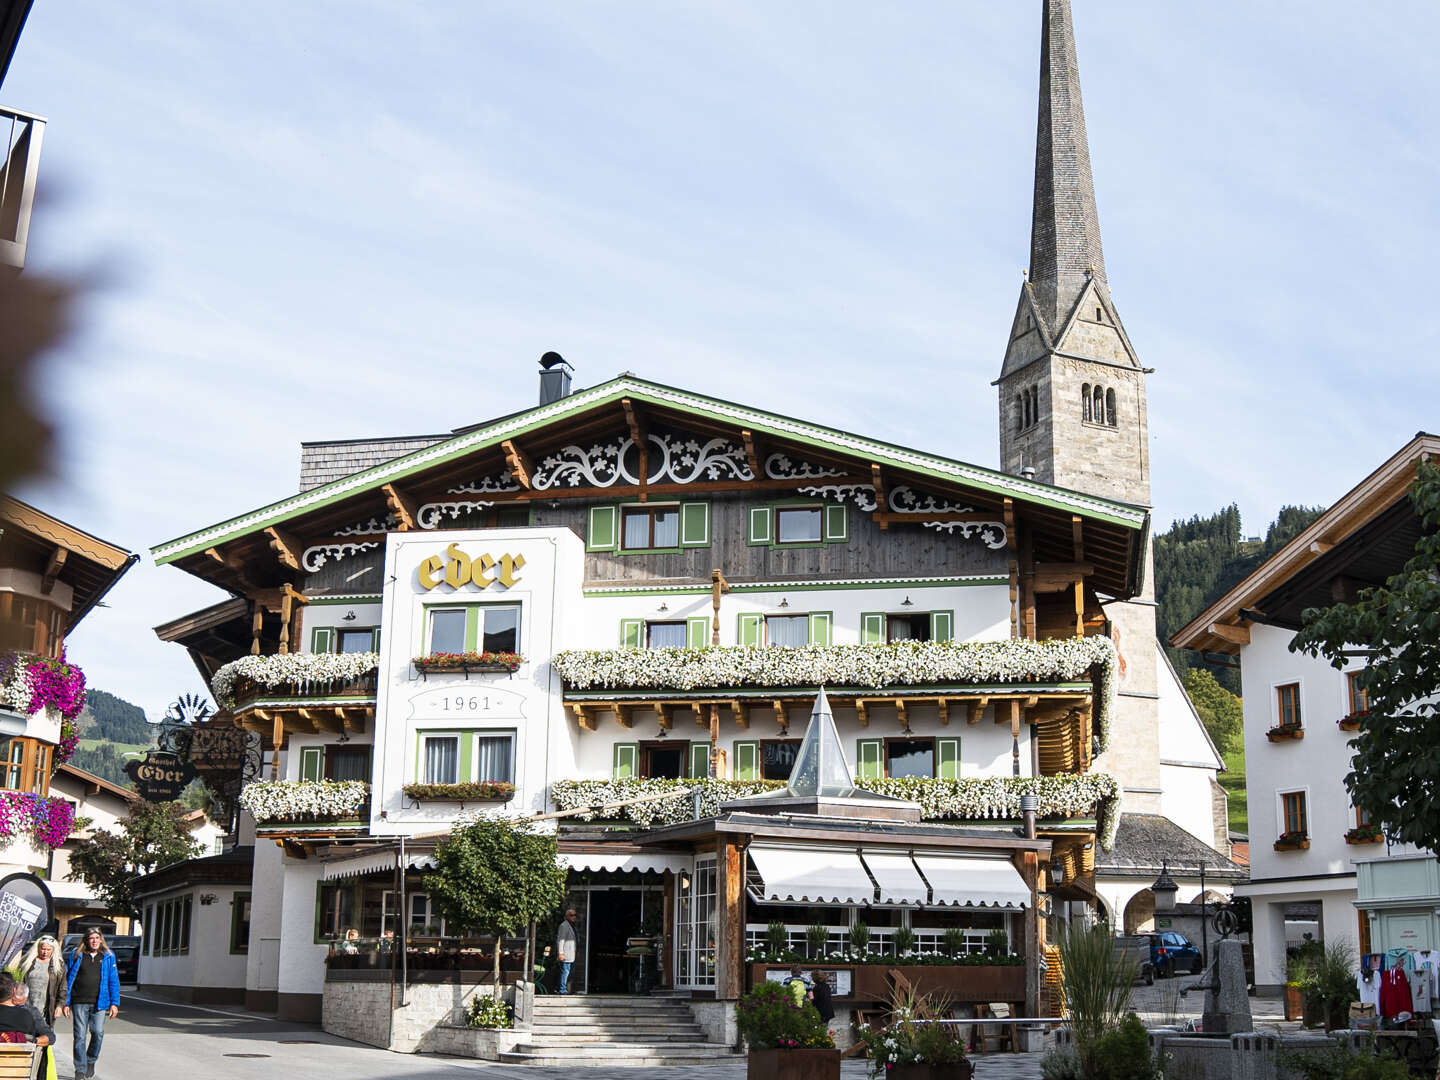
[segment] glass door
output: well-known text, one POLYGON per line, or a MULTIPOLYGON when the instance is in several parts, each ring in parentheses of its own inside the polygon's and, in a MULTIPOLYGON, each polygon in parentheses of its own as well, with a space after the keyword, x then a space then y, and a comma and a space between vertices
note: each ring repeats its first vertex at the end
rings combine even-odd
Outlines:
POLYGON ((677 988, 708 988, 716 986, 717 936, 717 876, 716 863, 713 857, 708 859, 697 859, 693 874, 681 873, 677 884, 676 903, 675 981, 677 988))

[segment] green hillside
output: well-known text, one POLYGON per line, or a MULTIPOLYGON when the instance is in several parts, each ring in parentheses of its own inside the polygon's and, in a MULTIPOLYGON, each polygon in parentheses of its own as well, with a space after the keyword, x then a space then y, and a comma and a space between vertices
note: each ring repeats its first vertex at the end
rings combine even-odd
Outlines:
POLYGON ((156 728, 146 721, 143 709, 103 690, 87 689, 86 706, 77 721, 81 737, 70 764, 124 787, 131 787, 130 781, 123 771, 126 753, 143 752, 153 745, 156 728))

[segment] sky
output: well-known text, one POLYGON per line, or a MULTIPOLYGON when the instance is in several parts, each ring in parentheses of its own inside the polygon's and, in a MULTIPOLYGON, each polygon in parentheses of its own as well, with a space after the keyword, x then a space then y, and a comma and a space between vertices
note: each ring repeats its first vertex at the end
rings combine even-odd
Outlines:
MULTIPOLYGON (((757 3, 316 0, 235 4, 36 0, 0 100, 48 118, 27 271, 91 276, 77 334, 47 359, 44 396, 62 431, 55 477, 16 492, 51 513, 145 556, 69 641, 90 682, 157 713, 181 693, 204 690, 181 647, 159 643, 151 627, 223 598, 218 589, 150 561, 147 548, 295 492, 301 440, 441 432, 535 404, 539 354, 561 351, 584 387, 625 372, 992 467, 998 460, 996 379, 1028 256, 1040 27, 1040 0, 757 3)), ((1109 282, 1129 335, 1147 367, 1155 526, 1238 502, 1248 533, 1260 533, 1282 504, 1330 504, 1421 429, 1437 429, 1436 315, 1426 271, 1440 238, 1436 183, 1440 136, 1431 102, 1440 7, 1427 0, 1393 0, 1364 10, 1333 0, 1158 4, 1150 0, 1074 0, 1078 47, 1109 282)))

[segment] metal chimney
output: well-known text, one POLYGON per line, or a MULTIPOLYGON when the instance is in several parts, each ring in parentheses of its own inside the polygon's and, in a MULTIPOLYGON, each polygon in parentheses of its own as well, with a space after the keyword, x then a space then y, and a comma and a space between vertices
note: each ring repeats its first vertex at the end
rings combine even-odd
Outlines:
POLYGON ((1030 480, 1034 480, 1036 471, 1033 466, 1024 466, 1020 471, 1020 476, 1025 479, 1030 480))
POLYGON ((539 403, 542 407, 570 395, 573 370, 559 353, 551 351, 545 353, 540 360, 541 369, 539 403))

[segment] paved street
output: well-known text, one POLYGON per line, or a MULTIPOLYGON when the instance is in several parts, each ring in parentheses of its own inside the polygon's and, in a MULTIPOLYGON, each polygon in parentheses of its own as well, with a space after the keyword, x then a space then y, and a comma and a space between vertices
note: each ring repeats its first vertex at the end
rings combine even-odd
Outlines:
MULTIPOLYGON (((346 1080, 436 1080, 440 1078, 575 1080, 575 1070, 508 1066, 428 1055, 402 1056, 327 1035, 316 1026, 281 1022, 266 1017, 223 1008, 200 1008, 143 1000, 127 993, 122 1014, 109 1023, 97 1075, 102 1080, 151 1080, 171 1074, 179 1064, 191 1075, 209 1080, 249 1080, 270 1076, 277 1067, 289 1074, 307 1077, 342 1077, 346 1080)), ((1176 992, 1191 979, 1160 980, 1153 988, 1137 987, 1135 1005, 1150 1024, 1199 1015, 1203 1002, 1197 991, 1181 999, 1176 992)), ((584 1080, 672 1080, 681 1074, 709 1080, 741 1080, 746 1073, 743 1058, 733 1064, 712 1068, 658 1069, 585 1069, 584 1080)), ((1038 1080, 1040 1055, 995 1054, 977 1058, 976 1075, 979 1080, 1038 1080)), ((62 1018, 57 1026, 59 1076, 72 1077, 69 1022, 62 1018)), ((1263 1027, 1279 1019, 1279 1001, 1251 998, 1258 1025, 1263 1027)), ((842 1073, 845 1080, 858 1080, 868 1074, 864 1061, 846 1061, 842 1073)))

